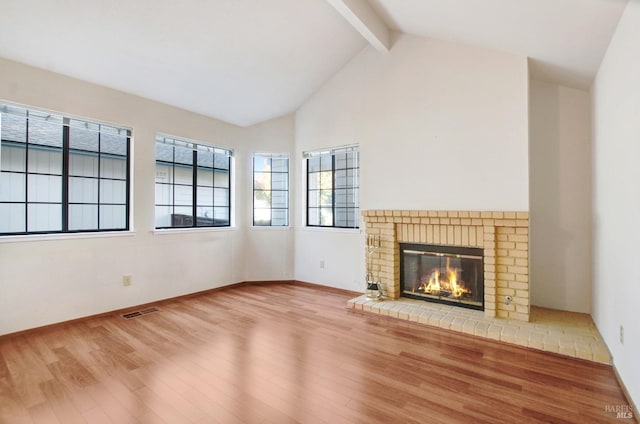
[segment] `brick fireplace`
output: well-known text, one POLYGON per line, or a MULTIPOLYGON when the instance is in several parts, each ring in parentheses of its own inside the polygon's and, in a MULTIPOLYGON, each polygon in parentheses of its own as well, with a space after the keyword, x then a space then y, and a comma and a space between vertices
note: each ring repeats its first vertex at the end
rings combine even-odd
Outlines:
POLYGON ((438 245, 482 248, 484 253, 484 316, 529 321, 530 317, 529 264, 529 225, 528 212, 500 211, 428 211, 406 210, 368 210, 363 212, 367 237, 374 236, 379 237, 380 247, 374 255, 367 255, 367 268, 381 281, 382 289, 388 299, 398 299, 400 295, 400 256, 399 243, 424 243, 438 245), (511 302, 506 302, 507 296, 511 297, 511 302))

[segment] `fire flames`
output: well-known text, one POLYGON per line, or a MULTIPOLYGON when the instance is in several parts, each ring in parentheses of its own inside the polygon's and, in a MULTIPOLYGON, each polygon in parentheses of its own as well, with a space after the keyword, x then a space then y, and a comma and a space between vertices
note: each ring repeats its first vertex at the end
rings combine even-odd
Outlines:
POLYGON ((449 257, 446 260, 446 276, 441 276, 440 269, 434 269, 430 274, 428 282, 423 282, 420 288, 427 294, 437 295, 448 294, 451 296, 459 298, 466 293, 470 293, 470 290, 465 287, 459 282, 458 273, 459 269, 451 268, 449 257))

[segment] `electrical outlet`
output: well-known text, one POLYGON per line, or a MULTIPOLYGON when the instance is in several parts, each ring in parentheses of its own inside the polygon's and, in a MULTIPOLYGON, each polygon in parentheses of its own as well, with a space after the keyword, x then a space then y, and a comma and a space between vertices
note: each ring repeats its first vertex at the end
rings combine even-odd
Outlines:
POLYGON ((130 275, 123 275, 122 280, 123 286, 130 286, 132 283, 132 276, 130 275))
POLYGON ((620 325, 619 328, 619 339, 621 344, 624 344, 624 329, 623 325, 620 325))
POLYGON ((325 265, 325 261, 323 260, 321 260, 320 263, 320 268, 323 269, 324 269, 325 265))

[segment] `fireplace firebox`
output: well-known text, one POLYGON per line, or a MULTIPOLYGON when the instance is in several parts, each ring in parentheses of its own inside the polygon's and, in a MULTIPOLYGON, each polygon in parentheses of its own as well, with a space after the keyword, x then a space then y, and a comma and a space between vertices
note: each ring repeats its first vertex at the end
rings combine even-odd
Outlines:
POLYGON ((484 292, 483 249, 476 248, 410 243, 400 243, 400 296, 447 304, 484 311, 484 292))

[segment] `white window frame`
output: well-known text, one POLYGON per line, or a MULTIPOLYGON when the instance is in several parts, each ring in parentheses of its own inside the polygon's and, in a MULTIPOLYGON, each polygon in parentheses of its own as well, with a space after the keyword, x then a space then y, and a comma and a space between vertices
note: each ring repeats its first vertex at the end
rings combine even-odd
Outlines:
POLYGON ((359 231, 360 225, 360 221, 359 192, 360 188, 359 179, 359 169, 360 165, 359 156, 359 145, 350 145, 303 152, 303 177, 304 181, 303 210, 304 210, 303 219, 304 227, 308 229, 316 229, 323 230, 328 229, 342 231, 359 231), (331 167, 325 171, 331 171, 331 206, 326 205, 322 206, 320 199, 317 206, 310 206, 311 200, 310 191, 320 192, 322 189, 314 189, 310 188, 310 173, 319 173, 322 171, 311 171, 309 168, 310 159, 317 157, 331 157, 331 167), (317 209, 319 216, 319 220, 322 209, 331 209, 332 225, 310 224, 310 209, 317 209), (356 169, 356 173, 353 176, 354 185, 345 187, 336 188, 335 183, 336 171, 346 170, 345 171, 356 169), (352 193, 355 197, 355 206, 351 207, 336 206, 335 201, 336 190, 352 190, 352 193), (348 225, 344 226, 336 225, 336 209, 346 209, 347 214, 350 208, 353 210, 353 226, 348 225), (348 168, 336 168, 336 164, 335 157, 342 154, 355 152, 355 166, 348 168))
MULTIPOLYGON (((28 136, 30 122, 59 122, 62 128, 61 152, 63 164, 60 176, 62 181, 61 208, 61 224, 59 229, 30 230, 25 215, 25 231, 18 232, 14 231, 0 233, 0 239, 22 240, 31 238, 44 239, 53 239, 73 237, 86 237, 110 235, 119 235, 132 232, 133 224, 133 138, 132 129, 122 125, 109 123, 26 105, 0 100, 0 133, 2 133, 2 116, 7 115, 17 116, 26 120, 25 148, 30 145, 28 136), (99 192, 97 200, 86 204, 96 206, 97 219, 95 228, 74 227, 71 222, 70 213, 72 206, 85 204, 71 198, 69 191, 71 179, 88 178, 97 180, 100 187, 101 181, 107 181, 113 179, 100 173, 98 164, 98 175, 94 177, 74 175, 73 170, 68 166, 73 151, 83 151, 74 143, 75 139, 71 131, 98 132, 98 140, 102 138, 101 134, 126 137, 125 153, 116 155, 123 157, 126 161, 124 177, 113 180, 125 182, 125 195, 124 203, 110 203, 101 198, 99 192), (125 206, 124 217, 124 226, 109 227, 101 222, 101 206, 125 206)), ((98 149, 95 153, 98 157, 110 155, 98 141, 98 149)), ((13 204, 25 204, 25 214, 27 205, 35 203, 27 198, 29 194, 25 193, 24 201, 14 201, 13 204)), ((25 167, 24 171, 25 177, 34 174, 25 167)), ((0 161, 2 156, 2 151, 0 147, 0 161)), ((1 201, 6 204, 11 201, 1 201)))
MULTIPOLYGON (((198 231, 227 230, 235 226, 234 214, 235 210, 235 195, 234 191, 235 169, 234 150, 229 148, 181 137, 158 133, 155 140, 156 149, 154 153, 156 178, 153 185, 157 189, 159 184, 171 187, 172 192, 171 203, 158 205, 158 192, 154 197, 154 231, 160 233, 168 231, 198 231), (170 225, 157 226, 157 207, 171 207, 174 212, 181 205, 176 205, 175 192, 175 187, 183 184, 175 184, 175 179, 171 182, 157 182, 158 162, 171 164, 175 170, 175 155, 171 161, 158 160, 158 145, 165 145, 183 148, 183 150, 191 150, 197 159, 197 152, 212 154, 216 156, 226 156, 228 160, 228 169, 227 186, 216 186, 215 175, 211 186, 203 186, 198 183, 197 170, 199 166, 197 162, 189 164, 192 169, 191 182, 191 206, 182 206, 182 208, 191 207, 191 217, 191 225, 174 225, 173 219, 174 213, 170 225), (197 193, 199 188, 211 188, 214 197, 216 189, 228 190, 227 201, 228 205, 216 206, 215 201, 210 207, 214 211, 211 220, 211 225, 205 224, 198 225, 197 210, 199 206, 204 207, 210 206, 198 205, 197 193), (228 218, 226 223, 216 224, 215 208, 228 209, 228 218), (196 216, 195 221, 192 216, 196 216)), ((216 168, 214 163, 211 169, 218 169, 224 172, 224 168, 216 168)))
MULTIPOLYGON (((287 153, 272 153, 256 152, 251 157, 251 202, 252 206, 251 211, 251 227, 255 229, 285 229, 291 227, 291 164, 290 155, 287 153), (271 223, 268 225, 264 225, 256 224, 256 216, 255 193, 260 190, 256 188, 256 170, 255 166, 256 157, 260 157, 274 159, 286 159, 287 163, 287 168, 286 172, 278 171, 261 171, 263 172, 271 174, 273 179, 273 174, 286 174, 286 190, 276 190, 286 192, 287 200, 285 208, 273 208, 273 205, 268 209, 271 211, 270 215, 271 223), (286 225, 273 225, 272 220, 272 214, 274 209, 279 210, 286 209, 286 225)), ((271 192, 275 190, 264 190, 271 192)))

